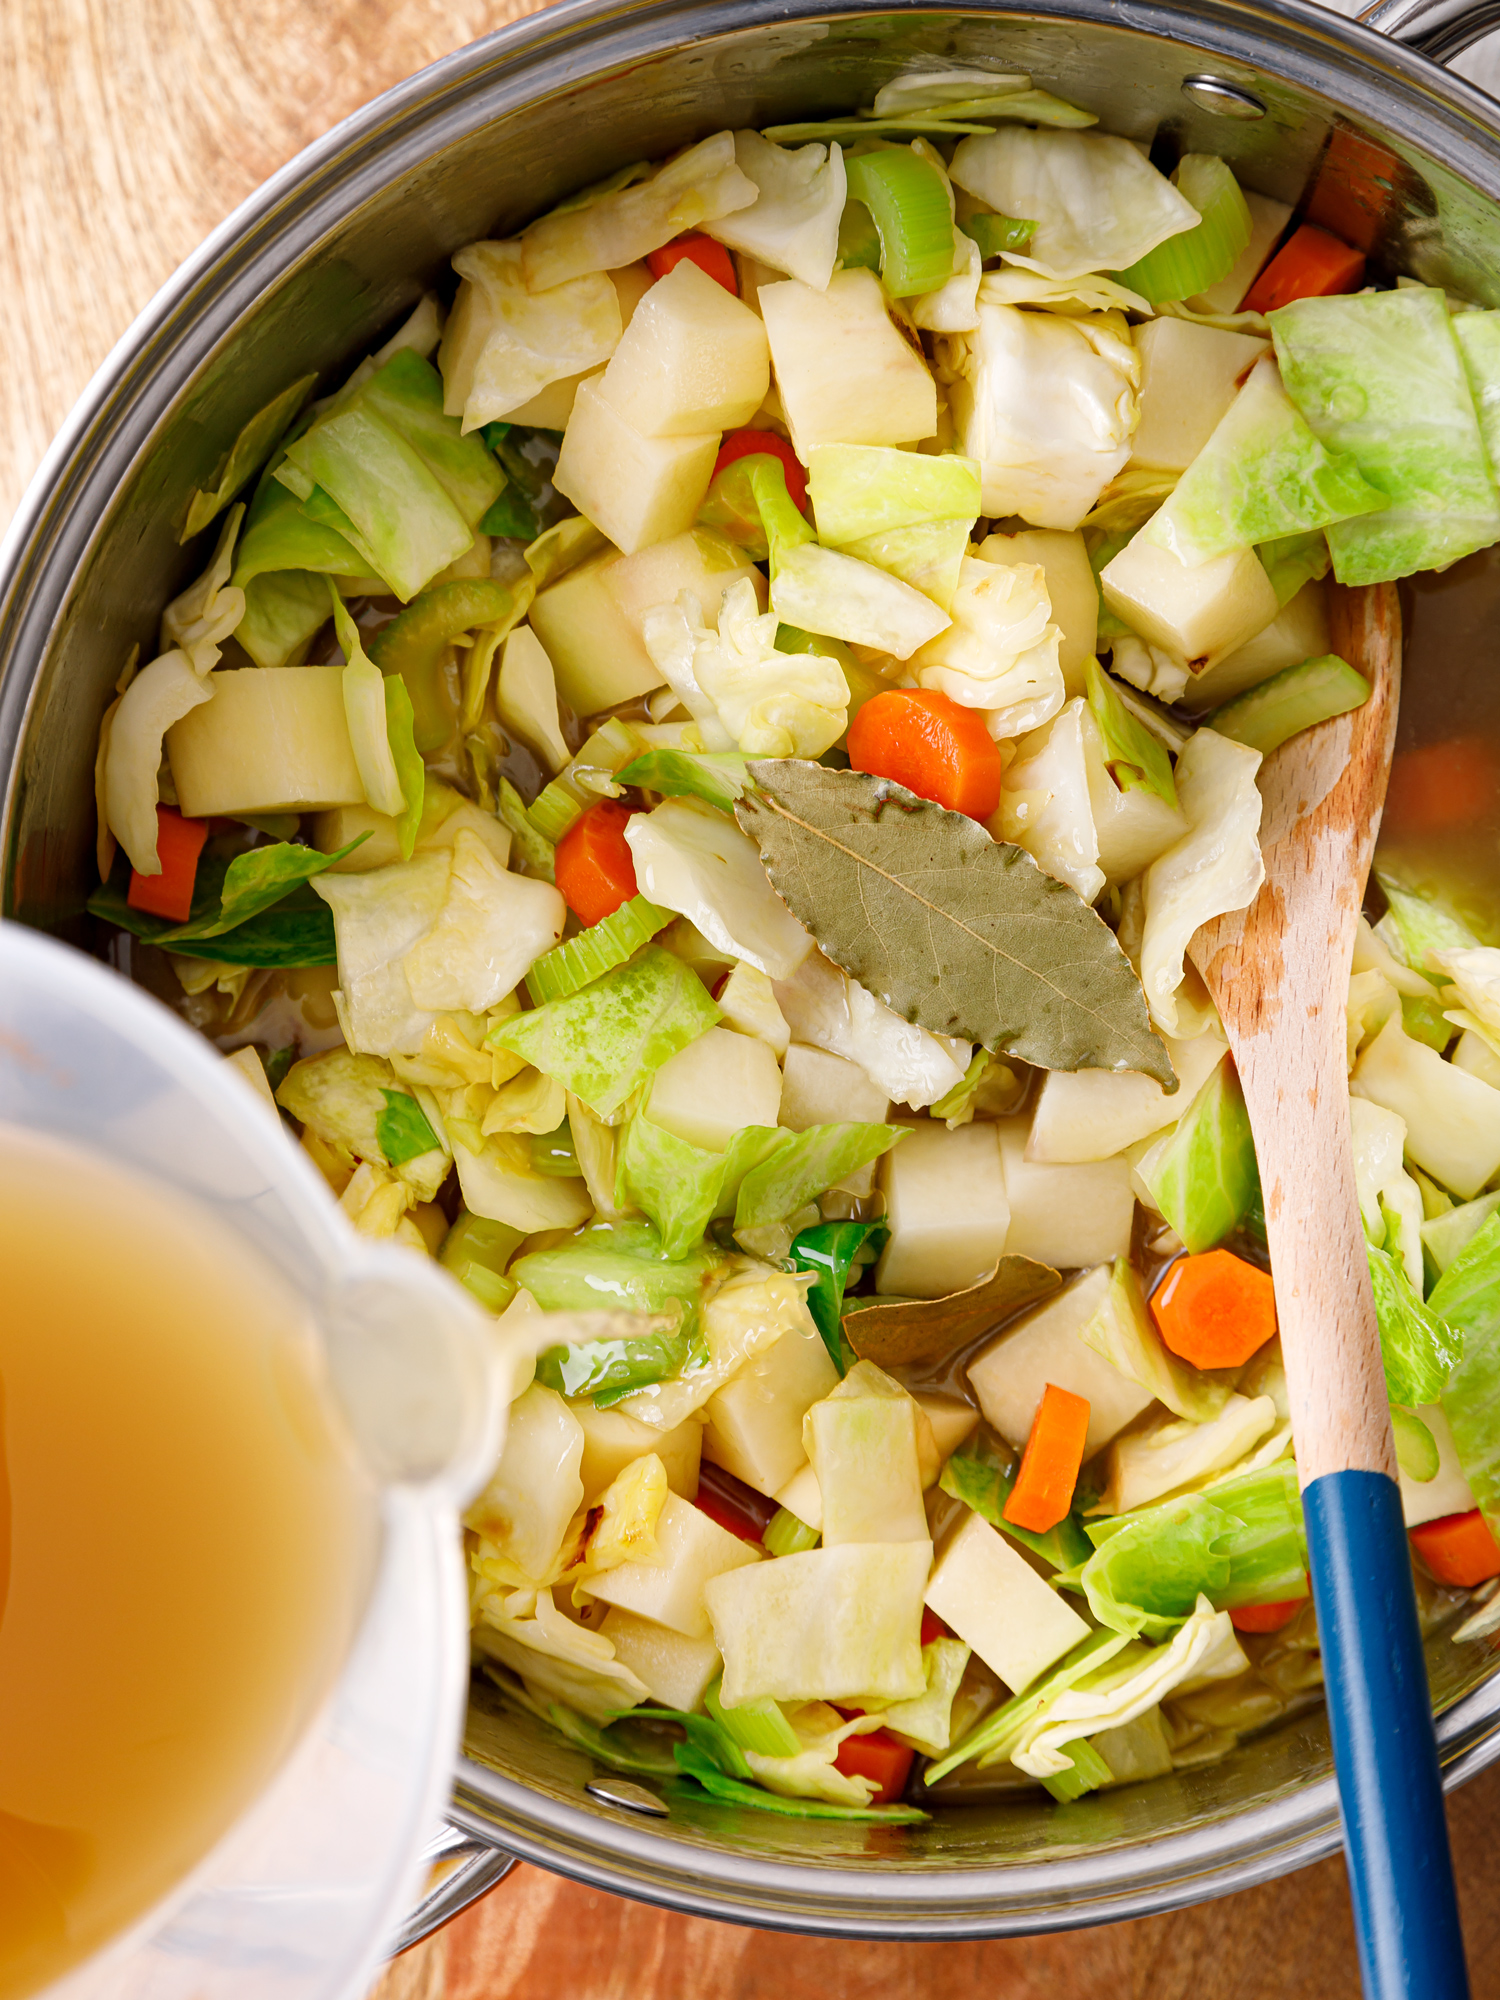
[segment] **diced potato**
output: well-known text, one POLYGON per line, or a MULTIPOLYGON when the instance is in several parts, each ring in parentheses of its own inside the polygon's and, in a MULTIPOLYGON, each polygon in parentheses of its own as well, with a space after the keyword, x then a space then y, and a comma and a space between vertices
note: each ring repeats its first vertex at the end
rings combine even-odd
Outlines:
POLYGON ((764 326, 757 315, 687 258, 649 289, 599 382, 602 395, 635 430, 648 437, 679 437, 743 427, 763 402, 769 385, 769 350, 764 326))
MULTIPOLYGON (((311 844, 323 853, 335 853, 363 835, 360 845, 341 862, 334 863, 331 872, 363 873, 394 864, 402 860, 397 820, 377 812, 365 803, 334 808, 318 815, 313 824, 311 844)), ((418 844, 435 831, 450 814, 466 803, 461 794, 429 772, 425 782, 423 810, 417 834, 418 844)))
POLYGON ((166 732, 166 749, 182 813, 188 817, 314 811, 364 803, 365 797, 345 718, 341 665, 213 671, 206 679, 213 697, 192 710, 166 732))
POLYGON ((667 1431, 656 1430, 616 1408, 596 1409, 591 1399, 581 1398, 568 1405, 582 1429, 584 1442, 580 1468, 584 1504, 592 1505, 630 1461, 654 1452, 664 1465, 670 1490, 690 1502, 697 1493, 703 1427, 692 1418, 667 1431))
POLYGON ((1021 1693, 1089 1634, 1089 1626, 998 1531, 972 1511, 938 1554, 925 1594, 925 1602, 990 1668, 1015 1695, 1021 1693))
MULTIPOLYGON (((505 420, 511 424, 561 432, 565 430, 572 411, 578 387, 596 368, 550 383, 528 402, 509 412, 505 420)), ((620 305, 623 328, 628 329, 638 303, 656 281, 646 262, 637 262, 607 273, 613 283, 620 305)))
POLYGON ((924 1489, 936 1483, 943 1464, 974 1430, 979 1422, 979 1412, 971 1405, 954 1398, 929 1392, 914 1392, 914 1400, 928 1421, 937 1463, 935 1469, 925 1460, 922 1468, 924 1489))
POLYGON ((644 438, 606 401, 596 376, 580 384, 553 479, 554 485, 627 554, 688 531, 707 492, 720 443, 720 432, 659 438, 644 438))
POLYGON ((1416 1414, 1431 1432, 1438 1448, 1439 1467, 1432 1480, 1425 1482, 1412 1481, 1404 1472, 1399 1474, 1404 1522, 1408 1529, 1448 1516, 1472 1511, 1478 1505, 1464 1475, 1447 1417, 1439 1405, 1418 1406, 1416 1414))
POLYGON ((1401 1013, 1395 1012, 1361 1055, 1350 1081, 1350 1090, 1394 1112, 1406 1122, 1406 1151, 1410 1159, 1442 1185, 1465 1200, 1474 1198, 1500 1167, 1500 1092, 1474 1075, 1445 1061, 1435 1050, 1405 1034, 1401 1013))
POLYGON ((1105 1303, 1111 1283, 1112 1269, 1106 1265, 1088 1274, 1033 1311, 967 1366, 968 1381, 988 1422, 1016 1447, 1024 1446, 1046 1385, 1050 1382, 1086 1399, 1091 1407, 1084 1455, 1092 1456, 1154 1401, 1150 1390, 1133 1381, 1082 1341, 1081 1332, 1105 1303))
POLYGON ((937 429, 936 383, 925 362, 892 320, 879 279, 869 270, 857 269, 837 273, 823 293, 794 278, 760 287, 758 302, 769 339, 777 389, 797 456, 805 463, 815 446, 831 443, 894 445, 933 437, 937 429))
POLYGON ((855 1695, 880 1696, 892 1701, 916 1698, 926 1690, 920 1636, 922 1598, 931 1563, 930 1542, 847 1544, 785 1557, 713 1579, 706 1588, 714 1632, 725 1661, 722 1698, 730 1706, 767 1696, 782 1700, 834 1700, 855 1695))
POLYGON ((917 1452, 916 1405, 908 1393, 897 1396, 842 1395, 835 1393, 814 1404, 807 1413, 808 1454, 817 1476, 822 1504, 822 1531, 825 1548, 852 1543, 926 1542, 929 1538, 917 1452))
POLYGON ((598 1629, 615 1647, 615 1657, 643 1683, 656 1703, 687 1713, 695 1712, 721 1669, 721 1657, 713 1638, 690 1638, 619 1607, 612 1607, 598 1629))
POLYGON ((762 606, 766 597, 766 580, 742 552, 710 532, 695 529, 627 557, 610 554, 583 565, 540 594, 532 606, 530 621, 551 659, 561 697, 580 716, 622 704, 661 685, 662 676, 645 647, 641 631, 645 612, 690 590, 699 601, 708 626, 716 628, 724 592, 743 576, 753 578, 762 606))
POLYGON ((706 1404, 708 1422, 702 1441, 703 1454, 767 1497, 777 1495, 809 1461, 803 1438, 803 1415, 838 1387, 839 1376, 815 1327, 792 1325, 768 1348, 752 1358, 706 1404))
POLYGON ((554 1391, 534 1382, 510 1407, 505 1447, 489 1482, 463 1515, 465 1526, 492 1543, 528 1577, 545 1579, 584 1496, 579 1470, 584 1448, 584 1432, 568 1403, 554 1391))
POLYGON ((1278 608, 1272 583, 1252 549, 1232 551, 1192 568, 1137 534, 1101 572, 1100 581, 1105 603, 1139 637, 1172 653, 1199 672, 1239 648, 1274 621, 1278 608))
POLYGON ((810 1462, 804 1464, 788 1483, 773 1496, 779 1506, 785 1508, 808 1526, 822 1532, 822 1498, 815 1471, 810 1462))
POLYGON ((1244 194, 1251 216, 1251 235, 1244 251, 1226 276, 1186 302, 1191 310, 1207 313, 1231 313, 1237 311, 1269 257, 1292 212, 1288 204, 1245 189, 1244 194))
POLYGON ((1090 1266, 1128 1254, 1134 1215, 1129 1163, 1122 1157, 1075 1165, 1042 1164, 1026 1159, 1028 1122, 1023 1116, 999 1121, 997 1128, 1010 1220, 1005 1246, 1009 1254, 1023 1255, 1061 1268, 1090 1266))
POLYGON ((655 1070, 647 1103, 647 1118, 686 1142, 710 1152, 724 1152, 737 1132, 747 1125, 775 1126, 780 1101, 781 1076, 774 1052, 764 1041, 725 1028, 713 1026, 655 1070))
POLYGON ((655 1530, 661 1560, 653 1563, 629 1562, 586 1580, 580 1587, 590 1595, 654 1621, 695 1640, 709 1637, 711 1629, 703 1589, 710 1579, 762 1559, 760 1551, 724 1529, 688 1501, 668 1493, 655 1530))
POLYGON ((765 972, 741 960, 734 967, 718 996, 721 1017, 727 1025, 743 1034, 756 1037, 767 1045, 779 1059, 787 1054, 791 1032, 776 999, 772 982, 765 972))
POLYGON ((1241 380, 1270 347, 1268 340, 1163 316, 1134 329, 1135 344, 1141 360, 1140 417, 1132 443, 1131 465, 1185 472, 1231 405, 1241 380))
POLYGON ((878 1263, 877 1291, 932 1299, 973 1285, 993 1269, 1005 1250, 1011 1214, 993 1124, 977 1121, 950 1132, 942 1122, 930 1120, 915 1125, 910 1136, 885 1155, 881 1165, 890 1237, 878 1263))
POLYGON ((1195 714, 1202 714, 1291 665, 1329 653, 1331 646, 1323 583, 1309 581, 1261 632, 1198 675, 1190 677, 1181 704, 1195 714))
POLYGON ((792 1042, 785 1051, 779 1122, 788 1129, 799 1132, 821 1124, 841 1122, 886 1123, 891 1102, 859 1064, 804 1043, 792 1042))
POLYGON ((1494 1088, 1500 1089, 1500 1057, 1485 1038, 1471 1029, 1466 1029, 1460 1036, 1452 1057, 1453 1065, 1494 1088))
POLYGON ((1047 1072, 1034 1112, 1025 1148, 1026 1161, 1056 1165, 1107 1160, 1178 1120, 1224 1055, 1225 1043, 1215 1030, 1188 1041, 1166 1040, 1173 1066, 1179 1078, 1179 1090, 1169 1098, 1156 1080, 1141 1073, 1092 1070, 1047 1072))
POLYGON ((1086 783, 1098 849, 1097 862, 1109 882, 1119 884, 1137 875, 1190 831, 1185 814, 1152 792, 1139 787, 1121 791, 1105 765, 1103 739, 1092 713, 1086 710, 1078 717, 1086 783))
POLYGON ((1015 534, 991 534, 977 551, 983 559, 1007 565, 1034 563, 1043 567, 1051 608, 1051 620, 1062 631, 1059 659, 1068 699, 1086 693, 1085 667, 1097 652, 1098 590, 1081 532, 1029 528, 1015 534))

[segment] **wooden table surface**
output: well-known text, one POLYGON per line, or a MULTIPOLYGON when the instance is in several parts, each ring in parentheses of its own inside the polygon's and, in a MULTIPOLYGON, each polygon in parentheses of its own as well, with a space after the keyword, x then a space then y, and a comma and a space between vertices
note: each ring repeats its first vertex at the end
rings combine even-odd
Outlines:
MULTIPOLYGON (((0 526, 88 376, 169 272, 257 183, 341 117, 418 67, 533 8, 518 0, 0 0, 0 494, 0 526)), ((1342 1865, 1335 1860, 1285 1880, 1180 1914, 1068 1935, 942 1946, 820 1942, 687 1919, 605 1896, 522 1866, 488 1898, 386 1971, 376 2000, 779 2000, 921 2000, 976 1991, 1000 2000, 1343 2000, 1358 1990, 1342 1865)), ((1500 1769, 1490 1771, 1452 1801, 1450 1815, 1476 2000, 1500 2000, 1500 1909, 1494 1857, 1500 1842, 1500 1769)))

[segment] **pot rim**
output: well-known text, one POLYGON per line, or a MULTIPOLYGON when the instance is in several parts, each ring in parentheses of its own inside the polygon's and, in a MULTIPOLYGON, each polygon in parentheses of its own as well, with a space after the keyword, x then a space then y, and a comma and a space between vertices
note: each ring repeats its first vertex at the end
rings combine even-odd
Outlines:
MULTIPOLYGON (((1411 49, 1306 0, 1201 0, 1191 10, 1170 0, 1033 0, 1021 7, 958 0, 922 7, 884 0, 821 7, 816 0, 563 0, 450 54, 369 101, 294 157, 224 219, 150 301, 106 357, 43 458, 0 545, 0 765, 7 773, 0 832, 7 855, 13 843, 19 750, 39 672, 73 585, 122 488, 166 419, 258 299, 369 199, 372 167, 386 182, 544 91, 558 91, 689 42, 717 40, 754 27, 902 12, 1017 21, 1086 21, 1173 43, 1234 75, 1262 70, 1425 152, 1500 203, 1500 144, 1491 125, 1495 100, 1411 49)), ((614 1893, 732 1921, 832 1935, 935 1939, 1078 1927, 1177 1907, 1265 1881, 1330 1854, 1340 1841, 1332 1777, 1208 1825, 1098 1851, 991 1868, 894 1869, 774 1863, 671 1838, 611 1807, 590 1811, 559 1802, 460 1755, 453 1820, 509 1852, 614 1893)), ((1437 1723, 1445 1786, 1457 1786, 1500 1755, 1500 1674, 1451 1705, 1437 1723)))

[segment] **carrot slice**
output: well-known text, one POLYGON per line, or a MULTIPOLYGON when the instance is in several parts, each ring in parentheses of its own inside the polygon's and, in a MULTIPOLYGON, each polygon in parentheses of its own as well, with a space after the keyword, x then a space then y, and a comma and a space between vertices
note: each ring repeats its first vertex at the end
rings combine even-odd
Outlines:
POLYGON ((187 818, 168 806, 158 805, 158 857, 162 867, 157 875, 143 875, 133 869, 127 897, 128 907, 184 924, 190 916, 200 854, 209 832, 208 821, 187 818))
POLYGON ((871 1803, 886 1804, 897 1802, 902 1796, 915 1752, 884 1730, 867 1734, 847 1737, 840 1746, 835 1761, 835 1768, 845 1775, 866 1777, 875 1781, 879 1788, 872 1796, 871 1803))
POLYGON ((1364 272, 1365 256, 1329 233, 1310 224, 1302 224, 1266 266, 1241 304, 1240 311, 1267 313, 1301 298, 1349 293, 1359 288, 1364 272))
POLYGON ((730 254, 724 245, 703 234, 689 234, 678 238, 648 255, 647 265, 657 279, 662 278, 684 260, 692 261, 708 276, 734 296, 738 297, 738 282, 730 254))
POLYGON ((632 811, 615 800, 602 800, 582 813, 557 844, 555 860, 555 884, 569 907, 586 926, 598 923, 638 893, 632 853, 623 835, 632 811))
POLYGON ((1500 1574, 1500 1545, 1478 1509, 1466 1513, 1447 1516, 1420 1525, 1410 1530, 1410 1539, 1429 1571, 1439 1583, 1470 1588, 1500 1574))
POLYGON ((1089 1400, 1048 1382, 1033 1421, 1018 1475, 1003 1509, 1004 1519, 1032 1533, 1046 1533, 1068 1515, 1083 1459, 1090 1414, 1089 1400))
POLYGON ((1197 1368, 1212 1369, 1241 1366, 1273 1337, 1277 1329, 1274 1289, 1270 1275, 1227 1251, 1218 1249, 1179 1259, 1151 1299, 1151 1309, 1162 1338, 1171 1351, 1197 1368))
POLYGON ((987 731, 979 711, 963 707, 941 692, 919 688, 892 690, 876 695, 860 709, 848 732, 847 747, 851 768, 894 780, 920 796, 977 819, 987 819, 999 804, 1003 766, 1000 750, 987 731))
POLYGON ((770 431, 746 428, 730 433, 724 439, 714 465, 715 478, 727 466, 746 456, 767 455, 775 457, 783 467, 788 494, 801 512, 807 512, 807 474, 787 440, 770 431))
POLYGON ((1500 746, 1491 738, 1465 736, 1398 753, 1393 763, 1383 819, 1387 832, 1418 835, 1453 830, 1493 815, 1500 800, 1500 746))
POLYGON ((1296 1615, 1306 1602, 1306 1597, 1293 1600, 1253 1604, 1231 1608, 1229 1614, 1232 1624, 1236 1630, 1249 1634, 1270 1634, 1283 1629, 1296 1615))
POLYGON ((1319 167, 1317 180, 1306 210, 1306 220, 1367 253, 1374 247, 1386 218, 1398 204, 1397 190, 1410 179, 1400 158, 1381 144, 1347 127, 1335 128, 1319 167))
POLYGON ((951 1628, 935 1613, 924 1605, 920 1631, 920 1644, 924 1647, 939 1638, 952 1637, 951 1628))

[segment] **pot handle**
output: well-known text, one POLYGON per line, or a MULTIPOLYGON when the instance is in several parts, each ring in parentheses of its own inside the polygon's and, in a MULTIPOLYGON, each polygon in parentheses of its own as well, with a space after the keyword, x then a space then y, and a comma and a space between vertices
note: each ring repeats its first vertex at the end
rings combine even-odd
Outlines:
POLYGON ((1500 27, 1500 0, 1376 0, 1357 15, 1360 22, 1443 65, 1500 27))
POLYGON ((517 1864, 518 1857, 469 1831, 446 1822, 424 1852, 427 1869, 427 1888, 386 1944, 387 1954, 393 1957, 417 1944, 500 1883, 517 1864))

